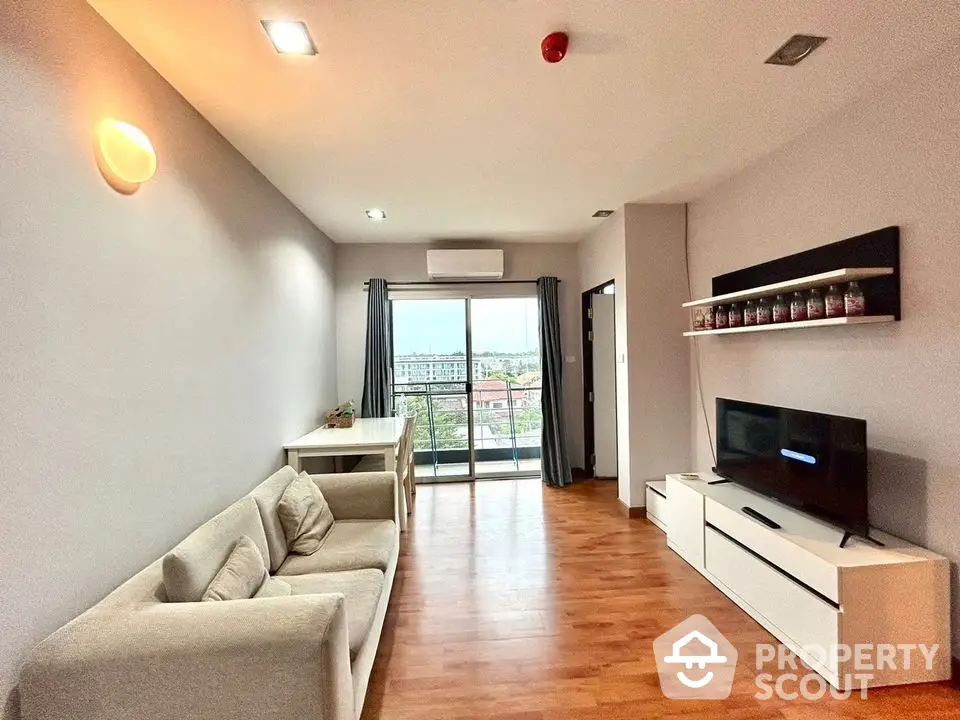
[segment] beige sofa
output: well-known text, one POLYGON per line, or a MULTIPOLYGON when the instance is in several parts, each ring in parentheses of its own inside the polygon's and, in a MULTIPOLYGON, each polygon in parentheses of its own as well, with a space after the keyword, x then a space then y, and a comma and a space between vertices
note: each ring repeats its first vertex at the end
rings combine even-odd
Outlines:
POLYGON ((289 555, 276 510, 281 494, 297 474, 286 466, 244 497, 195 530, 174 549, 181 566, 178 603, 167 597, 162 557, 38 645, 27 660, 21 676, 20 690, 23 720, 132 720, 141 718, 180 720, 234 718, 300 720, 355 720, 360 717, 395 574, 399 552, 395 473, 379 473, 312 476, 333 511, 335 522, 319 550, 311 556, 289 555), (254 540, 271 574, 284 580, 292 588, 292 596, 197 603, 242 534, 254 540))

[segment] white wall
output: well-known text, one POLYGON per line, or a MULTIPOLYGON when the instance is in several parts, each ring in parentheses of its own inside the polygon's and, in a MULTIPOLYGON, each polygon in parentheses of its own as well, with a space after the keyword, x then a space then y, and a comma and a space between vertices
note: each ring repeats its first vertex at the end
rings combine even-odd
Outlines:
MULTIPOLYGON (((960 618, 956 562, 960 558, 960 428, 954 420, 960 400, 960 325, 956 322, 960 296, 960 133, 960 59, 940 54, 932 63, 909 70, 890 87, 847 108, 774 155, 711 192, 691 206, 691 262, 696 292, 709 294, 712 276, 890 225, 901 226, 903 321, 894 325, 761 334, 701 340, 704 395, 710 410, 717 395, 865 418, 868 423, 871 480, 870 509, 874 525, 953 558, 954 655, 960 654, 960 618)), ((700 468, 711 465, 710 447, 694 393, 695 458, 700 468)))
POLYGON ((617 386, 618 491, 621 502, 629 507, 645 506, 645 483, 686 466, 689 453, 688 374, 687 340, 682 337, 686 321, 679 309, 686 298, 686 271, 684 249, 685 211, 683 205, 625 205, 579 244, 580 285, 583 292, 614 279, 616 284, 615 303, 617 386))
POLYGON ((627 317, 630 329, 628 356, 630 406, 631 506, 644 506, 646 481, 662 479, 669 472, 682 472, 688 461, 690 449, 689 422, 689 339, 682 336, 689 327, 681 305, 688 299, 685 252, 685 206, 676 204, 629 204, 625 206, 627 317))
MULTIPOLYGON (((339 392, 341 400, 354 399, 359 403, 362 397, 367 297, 362 284, 371 278, 381 277, 393 282, 427 282, 425 251, 434 245, 423 244, 400 244, 352 245, 337 245, 336 276, 338 364, 339 392)), ((574 244, 554 243, 532 244, 500 244, 495 246, 504 249, 505 267, 504 280, 531 280, 541 276, 555 276, 560 279, 561 335, 563 355, 575 357, 575 363, 564 364, 563 387, 567 445, 573 467, 583 467, 583 414, 581 369, 580 302, 577 273, 577 248, 574 244)), ((443 247, 489 247, 482 243, 443 245, 443 247)))
POLYGON ((333 325, 333 246, 81 0, 5 0, 0 9, 0 358, 0 583, 0 687, 8 718, 15 715, 15 696, 7 700, 26 650, 164 552, 198 524, 247 491, 281 463, 281 443, 315 426, 320 410, 335 402, 335 335, 333 325), (134 196, 119 196, 100 178, 92 152, 94 124, 108 115, 135 122, 151 136, 159 155, 158 175, 134 196))
POLYGON ((578 244, 578 256, 580 293, 585 292, 613 280, 615 284, 615 338, 616 360, 618 489, 618 498, 629 507, 633 500, 631 496, 630 409, 628 358, 628 342, 630 331, 627 320, 626 239, 625 210, 621 208, 615 214, 604 220, 594 232, 578 244))

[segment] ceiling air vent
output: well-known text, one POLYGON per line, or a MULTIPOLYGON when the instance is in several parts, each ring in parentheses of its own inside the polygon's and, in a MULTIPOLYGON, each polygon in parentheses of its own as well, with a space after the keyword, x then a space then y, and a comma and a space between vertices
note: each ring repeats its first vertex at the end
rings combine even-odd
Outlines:
POLYGON ((828 39, 824 37, 797 34, 793 36, 765 61, 766 64, 790 66, 796 65, 807 57, 828 39))

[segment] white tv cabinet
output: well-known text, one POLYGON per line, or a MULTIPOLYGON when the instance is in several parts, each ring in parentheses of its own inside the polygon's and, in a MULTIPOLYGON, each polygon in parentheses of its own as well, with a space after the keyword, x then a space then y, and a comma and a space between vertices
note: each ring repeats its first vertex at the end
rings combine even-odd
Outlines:
POLYGON ((669 474, 666 479, 666 527, 667 545, 838 690, 860 689, 860 681, 851 679, 856 670, 853 661, 842 661, 832 649, 839 645, 923 644, 940 646, 929 670, 916 650, 910 667, 876 668, 867 687, 949 680, 951 671, 949 562, 943 557, 879 531, 871 530, 871 536, 885 544, 880 548, 855 537, 840 549, 843 532, 806 514, 732 483, 709 484, 720 478, 710 473, 697 473, 699 480, 669 474), (773 530, 741 511, 746 505, 782 526, 773 530))

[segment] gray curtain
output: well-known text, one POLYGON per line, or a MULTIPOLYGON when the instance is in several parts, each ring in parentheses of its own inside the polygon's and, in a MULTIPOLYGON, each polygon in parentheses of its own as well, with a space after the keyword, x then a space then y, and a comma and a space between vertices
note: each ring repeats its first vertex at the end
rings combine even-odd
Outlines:
POLYGON ((389 305, 386 279, 373 278, 369 281, 368 292, 364 382, 360 416, 368 418, 379 417, 388 417, 392 415, 392 405, 390 395, 390 357, 391 351, 389 335, 389 305))
POLYGON ((549 486, 562 487, 572 484, 572 475, 565 444, 565 425, 563 417, 562 382, 562 366, 563 360, 560 336, 558 281, 557 277, 542 277, 537 280, 537 289, 539 308, 539 330, 542 374, 542 385, 541 402, 543 419, 541 456, 543 481, 549 486))

